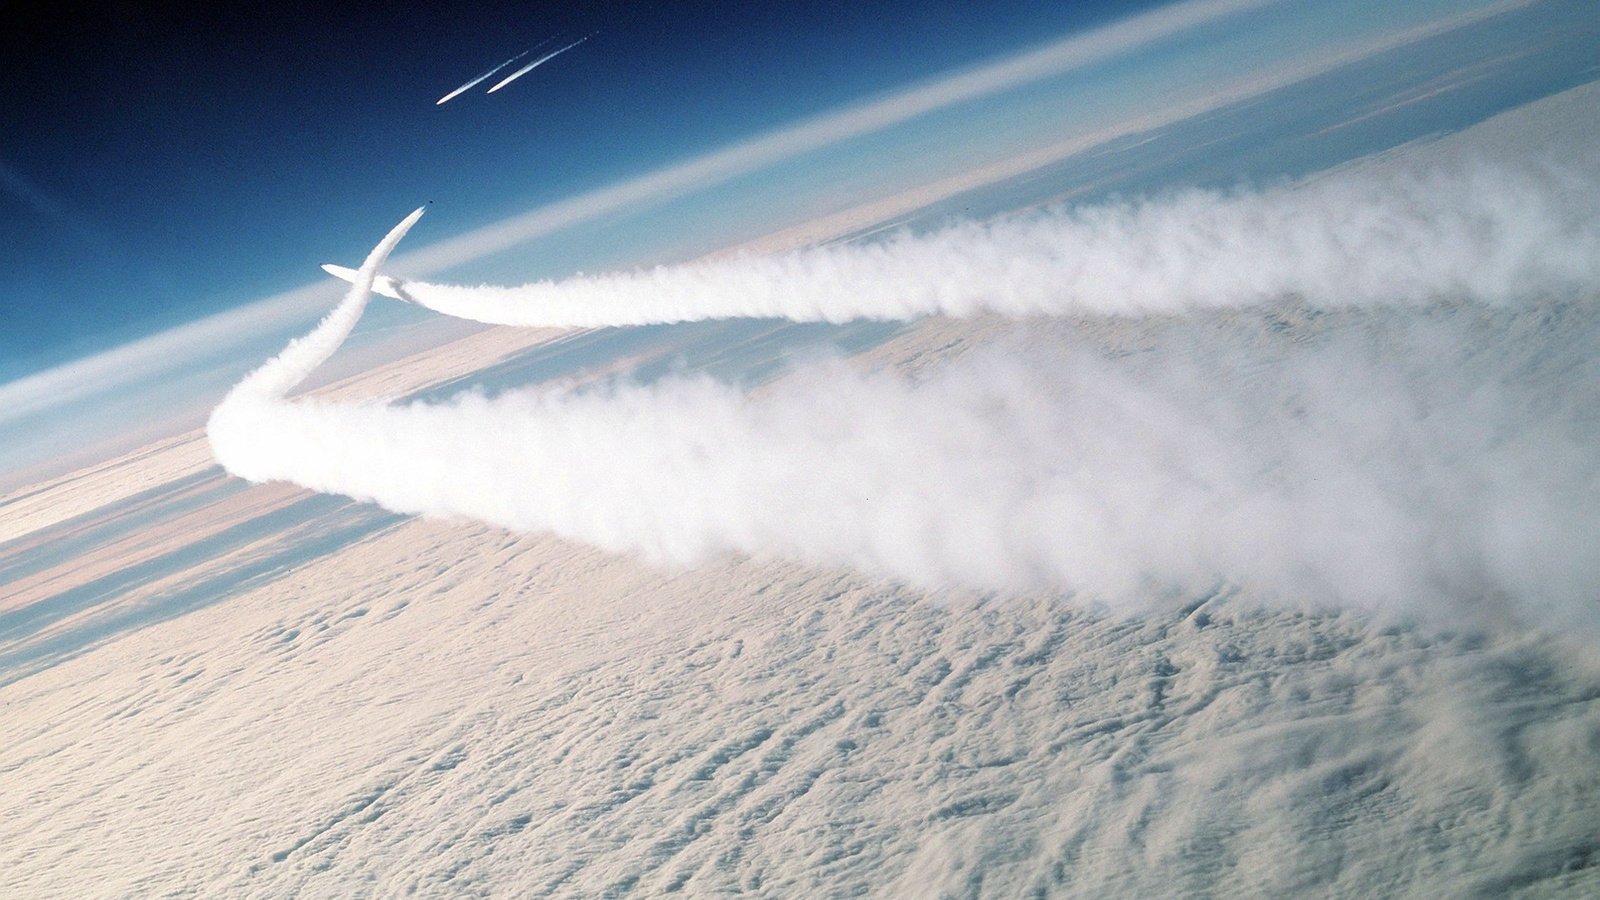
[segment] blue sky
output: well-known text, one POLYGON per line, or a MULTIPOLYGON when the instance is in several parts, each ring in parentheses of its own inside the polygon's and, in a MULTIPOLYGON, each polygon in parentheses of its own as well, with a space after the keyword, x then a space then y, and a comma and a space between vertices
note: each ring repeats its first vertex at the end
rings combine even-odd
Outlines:
MULTIPOLYGON (((1044 3, 1006 0, 979 5, 953 0, 770 0, 760 3, 646 3, 595 0, 563 3, 472 3, 440 10, 409 4, 377 11, 343 5, 261 4, 208 10, 140 2, 7 6, 0 48, 7 61, 0 79, 0 295, 0 382, 300 284, 318 261, 362 253, 374 216, 430 199, 458 232, 628 177, 848 103, 1169 4, 1140 0, 1044 3), (474 90, 439 108, 433 102, 451 88, 540 40, 588 35, 593 39, 491 97, 474 90)), ((1292 0, 1189 35, 1168 55, 1200 56, 1233 40, 1240 49, 1191 63, 1190 82, 1247 70, 1348 37, 1483 4, 1471 0, 1428 0, 1398 8, 1368 0, 1329 3, 1292 0)), ((1049 130, 1048 117, 1019 104, 1020 114, 989 128, 1018 144, 1049 130)), ((1094 101, 1104 110, 1122 106, 1144 88, 1136 78, 1094 101)), ((1135 55, 1118 63, 1159 76, 1172 65, 1135 55)))
POLYGON ((375 211, 432 199, 456 228, 466 229, 894 86, 1153 6, 1148 0, 1058 3, 875 2, 771 0, 761 3, 492 3, 368 10, 338 5, 263 4, 205 12, 132 2, 7 12, 0 135, 0 381, 304 282, 308 266, 326 257, 361 253, 375 211), (474 90, 439 108, 433 101, 469 77, 545 38, 594 32, 592 40, 491 97, 474 90))
MULTIPOLYGON (((200 21, 136 4, 10 21, 0 35, 9 59, 0 121, 0 480, 50 464, 197 424, 230 383, 312 322, 340 293, 316 265, 359 260, 382 230, 424 200, 434 206, 392 264, 404 273, 509 282, 682 258, 894 193, 986 172, 1014 157, 1059 158, 1079 147, 1242 102, 1243 126, 1215 137, 1219 151, 1157 179, 1114 173, 1121 190, 1292 176, 1467 123, 1591 77, 1600 63, 1600 18, 1581 0, 1432 0, 1399 6, 1378 0, 1191 0, 1185 3, 1032 4, 891 3, 779 3, 756 5, 608 3, 456 8, 447 15, 284 9, 200 21), (1250 97, 1301 81, 1316 86, 1272 101, 1278 131, 1380 107, 1420 85, 1446 86, 1435 100, 1294 146, 1236 140, 1259 131, 1250 97), (594 34, 593 39, 491 97, 476 90, 436 107, 443 93, 540 40, 594 34), (1448 30, 1485 10, 1505 12, 1468 29, 1448 30)), ((362 325, 401 351, 450 335, 451 322, 388 304, 375 305, 362 325)), ((1038 178, 994 196, 1037 203, 1038 178)))

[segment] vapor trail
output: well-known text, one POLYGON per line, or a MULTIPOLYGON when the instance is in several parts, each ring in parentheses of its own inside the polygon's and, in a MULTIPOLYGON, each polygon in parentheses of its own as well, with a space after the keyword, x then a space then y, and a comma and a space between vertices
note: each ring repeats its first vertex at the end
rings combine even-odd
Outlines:
POLYGON ((490 88, 486 93, 494 93, 529 72, 546 62, 588 40, 592 35, 586 36, 542 56, 508 76, 490 88))
POLYGON ((1593 448, 1600 435, 1595 315, 1586 305, 1497 313, 1459 306, 1353 313, 1343 328, 1283 333, 1280 318, 1208 316, 1124 323, 1135 354, 1073 329, 966 357, 918 381, 832 363, 795 370, 758 396, 699 376, 581 391, 549 388, 397 405, 261 398, 224 404, 210 425, 217 457, 230 472, 256 481, 282 479, 412 514, 464 517, 522 531, 551 532, 659 562, 686 566, 723 552, 850 566, 927 586, 1081 591, 1093 601, 1140 603, 1233 583, 1255 600, 1414 611, 1491 601, 1524 616, 1595 624, 1592 600, 1600 585, 1600 471, 1593 448))
POLYGON ((1593 171, 1535 164, 1401 173, 1349 172, 1267 191, 1201 192, 947 228, 934 234, 496 290, 379 281, 384 256, 419 213, 403 222, 352 277, 356 287, 329 319, 231 392, 208 424, 215 456, 230 472, 255 481, 284 480, 414 514, 465 517, 517 530, 543 531, 683 565, 725 552, 852 566, 922 585, 1078 591, 1097 601, 1188 596, 1226 582, 1261 600, 1397 609, 1474 605, 1553 623, 1600 627, 1593 601, 1600 588, 1600 337, 1600 209, 1593 171), (1112 313, 1029 323, 1024 341, 967 355, 916 379, 825 363, 794 370, 756 395, 703 377, 671 377, 653 384, 464 394, 442 403, 340 403, 283 397, 345 337, 374 284, 455 315, 516 324, 607 325, 743 315, 823 320, 947 313, 1112 313))
MULTIPOLYGON (((572 327, 634 325, 735 317, 778 317, 798 321, 895 320, 924 315, 1141 315, 1256 304, 1289 295, 1323 309, 1451 298, 1501 304, 1569 294, 1600 283, 1600 177, 1554 164, 1529 163, 1517 168, 1470 163, 1438 170, 1340 174, 1262 191, 1189 191, 1147 201, 1057 209, 985 223, 962 222, 928 234, 901 233, 884 241, 824 246, 773 256, 743 256, 509 287, 473 287, 379 278, 376 290, 454 316, 493 324, 572 327)), ((326 267, 346 279, 349 270, 326 267)))
POLYGON ((372 281, 376 272, 397 244, 425 212, 420 206, 394 227, 372 251, 357 272, 351 288, 338 306, 310 333, 289 343, 281 353, 248 375, 230 391, 213 414, 213 422, 228 411, 231 404, 246 399, 281 399, 336 351, 359 319, 370 296, 372 281))
POLYGON ((477 85, 516 61, 526 56, 550 40, 546 39, 533 47, 522 52, 496 66, 450 92, 437 101, 435 105, 441 105, 477 85))

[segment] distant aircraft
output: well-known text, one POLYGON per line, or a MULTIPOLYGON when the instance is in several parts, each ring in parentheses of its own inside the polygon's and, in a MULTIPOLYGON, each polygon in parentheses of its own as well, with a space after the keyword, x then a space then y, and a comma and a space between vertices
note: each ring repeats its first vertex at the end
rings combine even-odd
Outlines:
POLYGON ((548 38, 534 47, 528 49, 460 86, 436 101, 436 105, 441 105, 480 83, 509 65, 526 56, 534 50, 554 39, 548 38))
POLYGON ((591 34, 541 56, 505 78, 487 90, 486 93, 494 93, 531 71, 559 55, 580 45, 595 35, 591 34))

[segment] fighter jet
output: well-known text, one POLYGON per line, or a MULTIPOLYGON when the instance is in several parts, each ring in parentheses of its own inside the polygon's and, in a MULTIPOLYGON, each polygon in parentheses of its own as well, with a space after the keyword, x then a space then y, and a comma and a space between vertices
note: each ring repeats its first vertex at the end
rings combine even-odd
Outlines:
MULTIPOLYGON (((415 300, 405 295, 399 286, 399 282, 390 276, 378 275, 374 280, 372 287, 373 292, 383 296, 415 304, 415 300)), ((330 275, 347 282, 354 283, 359 273, 355 269, 331 264, 324 264, 320 267, 330 275)))

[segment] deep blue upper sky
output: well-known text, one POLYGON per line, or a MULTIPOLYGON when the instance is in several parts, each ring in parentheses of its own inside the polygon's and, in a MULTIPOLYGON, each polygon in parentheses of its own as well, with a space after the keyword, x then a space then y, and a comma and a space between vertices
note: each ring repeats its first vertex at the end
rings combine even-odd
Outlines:
POLYGON ((208 11, 131 2, 19 9, 8 4, 0 29, 0 274, 0 381, 304 282, 321 260, 360 256, 374 216, 431 199, 461 230, 913 80, 1158 5, 1148 0, 1043 3, 1021 0, 974 4, 960 0, 765 0, 759 3, 594 2, 461 4, 441 11, 408 4, 385 10, 267 4, 208 11), (478 88, 439 108, 433 103, 448 90, 545 37, 592 33, 593 39, 491 97, 478 88))
MULTIPOLYGON (((858 222, 1004 214, 1036 203, 1285 180, 1461 127, 1600 75, 1600 18, 1592 0, 1186 0, 1182 5, 1121 0, 1095 4, 887 0, 873 4, 771 0, 756 5, 607 3, 368 13, 270 7, 243 14, 188 14, 136 4, 0 14, 0 381, 0 490, 199 424, 228 386, 308 326, 340 293, 317 264, 359 262, 381 230, 426 199, 436 204, 392 266, 432 278, 509 282, 686 258, 803 224, 858 222), (438 108, 442 94, 541 40, 593 39, 491 97, 479 87, 438 108)), ((448 341, 459 324, 400 304, 374 304, 347 348, 346 373, 448 341)))

